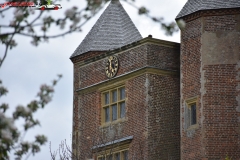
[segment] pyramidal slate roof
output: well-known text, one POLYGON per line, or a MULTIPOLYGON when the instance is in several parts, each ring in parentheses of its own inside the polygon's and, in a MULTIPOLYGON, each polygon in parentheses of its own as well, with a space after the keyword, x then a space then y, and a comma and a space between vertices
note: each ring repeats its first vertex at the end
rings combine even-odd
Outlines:
POLYGON ((118 48, 134 42, 142 39, 141 35, 126 12, 119 1, 120 0, 112 0, 108 7, 106 9, 97 21, 85 38, 77 48, 74 52, 70 58, 80 55, 89 51, 106 51, 118 48))
POLYGON ((182 9, 178 15, 177 15, 176 19, 180 18, 195 12, 202 10, 220 9, 229 8, 236 8, 240 7, 240 0, 188 0, 187 2, 182 9))

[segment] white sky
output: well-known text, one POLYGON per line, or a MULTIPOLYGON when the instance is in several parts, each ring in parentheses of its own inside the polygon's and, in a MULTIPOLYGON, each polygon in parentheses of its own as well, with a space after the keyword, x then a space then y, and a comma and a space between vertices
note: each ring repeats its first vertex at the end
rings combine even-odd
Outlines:
MULTIPOLYGON (((12 50, 9 51, 6 59, 0 71, 0 78, 3 82, 3 85, 8 88, 9 92, 7 96, 2 98, 1 99, 0 103, 7 102, 12 110, 19 104, 25 105, 35 98, 41 84, 50 82, 55 79, 57 74, 62 74, 63 77, 55 89, 55 93, 52 102, 47 105, 45 109, 39 111, 35 116, 41 121, 41 127, 36 127, 26 135, 25 140, 30 140, 37 134, 43 134, 47 135, 48 139, 52 144, 52 149, 55 151, 62 140, 66 139, 70 146, 71 142, 70 136, 72 131, 72 115, 73 93, 73 65, 69 58, 74 51, 78 46, 99 17, 103 11, 101 11, 98 15, 89 21, 83 28, 83 32, 73 33, 62 38, 50 39, 49 43, 42 43, 37 47, 32 46, 30 43, 31 39, 21 36, 17 36, 16 39, 18 46, 12 50)), ((151 15, 158 17, 161 16, 168 22, 174 21, 175 18, 185 4, 187 0, 136 0, 136 5, 140 7, 145 5, 150 11, 151 15)), ((154 23, 149 19, 144 16, 139 16, 134 8, 123 2, 122 3, 124 7, 143 37, 147 37, 150 33, 155 38, 177 42, 180 42, 180 32, 176 33, 171 37, 165 36, 159 25, 154 23)), ((63 15, 64 11, 74 5, 75 5, 82 9, 86 4, 85 0, 72 0, 68 2, 61 2, 63 9, 56 11, 51 11, 50 14, 54 16, 63 15)), ((42 152, 28 159, 41 160, 45 160, 50 159, 49 147, 49 143, 42 147, 42 152)), ((0 24, 4 24, 8 25, 10 20, 13 15, 13 9, 7 13, 6 18, 0 17, 0 24)), ((5 48, 1 43, 0 46, 0 54, 2 57, 5 48)), ((59 29, 55 28, 49 33, 53 34, 56 33, 59 29)), ((0 0, 0 4, 5 1, 0 0)), ((4 32, 3 28, 0 33, 4 32)))

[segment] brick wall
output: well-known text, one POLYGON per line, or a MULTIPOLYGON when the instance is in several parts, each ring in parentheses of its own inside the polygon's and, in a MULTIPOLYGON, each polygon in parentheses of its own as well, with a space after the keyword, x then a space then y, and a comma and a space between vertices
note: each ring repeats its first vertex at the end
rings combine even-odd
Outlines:
POLYGON ((180 106, 179 108, 180 100, 180 90, 179 76, 169 76, 149 74, 147 77, 148 83, 145 83, 148 89, 146 91, 148 94, 148 100, 149 98, 148 105, 148 147, 149 159, 156 160, 160 160, 158 159, 165 160, 173 159, 175 160, 180 159, 180 124, 179 120, 180 116, 180 106))
MULTIPOLYGON (((179 78, 178 71, 173 75, 154 76, 154 74, 142 73, 138 75, 131 76, 126 79, 120 79, 124 82, 126 90, 126 121, 114 125, 101 128, 101 93, 97 87, 93 90, 85 91, 90 87, 98 84, 102 87, 111 84, 111 80, 107 79, 105 72, 105 66, 108 53, 101 53, 104 55, 99 55, 87 58, 88 59, 76 58, 79 60, 72 61, 75 63, 74 74, 74 123, 73 132, 78 133, 78 137, 73 136, 73 145, 81 159, 89 157, 89 145, 91 148, 94 144, 90 143, 89 137, 96 137, 99 129, 103 131, 106 136, 109 136, 117 127, 120 132, 118 139, 123 137, 134 136, 129 148, 129 155, 130 159, 158 159, 164 157, 165 160, 169 156, 179 159, 179 123, 177 123, 179 118, 179 78), (158 151, 164 151, 169 148, 168 155, 163 155, 158 151), (159 119, 156 115, 164 115, 161 123, 157 122, 159 119), (169 136, 164 143, 167 147, 162 147, 163 142, 165 137, 163 135, 169 136), (170 129, 163 129, 162 126, 164 120, 168 121, 164 127, 170 129), (157 94, 159 88, 163 88, 161 94, 157 94), (166 109, 166 113, 159 113, 155 114, 154 112, 161 112, 166 109), (159 144, 153 144, 154 141, 162 143, 159 144), (76 89, 82 89, 78 94, 76 89), (149 101, 149 96, 155 98, 149 101), (101 86, 101 82, 107 85, 101 86), (148 86, 149 79, 151 84, 148 86), (159 130, 161 134, 157 134, 159 130), (164 99, 164 102, 159 102, 164 99), (155 108, 149 110, 151 107, 155 108)), ((131 74, 135 71, 145 67, 152 67, 165 70, 178 70, 179 54, 179 47, 165 46, 149 43, 145 43, 114 54, 118 56, 120 66, 117 75, 113 80, 122 75, 131 74)))
POLYGON ((238 114, 236 110, 237 103, 236 99, 237 95, 236 90, 237 84, 235 79, 237 74, 236 68, 236 64, 229 64, 223 65, 208 65, 204 67, 206 83, 205 82, 206 93, 203 97, 203 101, 204 105, 203 114, 205 118, 204 122, 203 127, 205 131, 206 147, 206 157, 210 159, 223 159, 227 155, 231 156, 233 160, 234 159, 240 159, 239 140, 238 142, 239 134, 237 131, 238 125, 238 114))
MULTIPOLYGON (((169 47, 153 44, 143 44, 138 46, 137 46, 122 52, 121 54, 117 54, 118 56, 119 61, 120 65, 118 72, 116 76, 122 75, 144 67, 150 66, 165 70, 179 70, 179 48, 177 47, 169 47), (158 62, 160 61, 161 63, 158 62)), ((105 74, 105 71, 106 59, 101 59, 97 60, 93 57, 89 62, 95 62, 93 63, 86 63, 86 65, 79 67, 82 68, 78 71, 79 73, 79 88, 84 88, 88 86, 93 85, 100 82, 108 80, 108 79, 105 74)), ((94 54, 96 53, 91 53, 94 54)))
MULTIPOLYGON (((202 147, 203 149, 202 139, 203 141, 201 129, 203 125, 198 121, 199 125, 199 129, 195 130, 187 130, 185 122, 187 117, 185 111, 186 107, 185 100, 197 96, 201 97, 200 90, 201 86, 200 81, 201 75, 200 71, 201 63, 200 59, 201 53, 200 55, 201 39, 201 20, 199 19, 193 20, 195 21, 188 22, 186 28, 182 31, 181 42, 181 159, 186 160, 193 159, 191 160, 201 159, 203 152, 202 147)), ((198 108, 198 112, 197 119, 200 120, 201 118, 201 105, 200 101, 197 102, 198 108)))
POLYGON ((239 46, 240 42, 240 29, 239 31, 240 21, 239 14, 232 15, 226 10, 226 16, 221 10, 217 11, 215 9, 214 13, 193 20, 187 21, 186 29, 182 30, 181 43, 181 159, 187 160, 206 159, 215 160, 224 159, 227 155, 233 159, 240 160, 240 141, 239 122, 240 113, 238 100, 239 94, 238 86, 239 84, 237 63, 239 63, 240 55, 239 56, 240 50, 239 46), (184 123, 186 118, 188 118, 185 113, 186 105, 186 99, 197 96, 198 96, 197 106, 197 122, 200 127, 190 130, 188 129, 184 123))
MULTIPOLYGON (((129 50, 118 55, 119 62, 120 66, 118 72, 116 76, 141 68, 147 65, 146 56, 147 50, 147 45, 142 45, 129 51, 129 50)), ((79 72, 80 84, 79 88, 84 88, 88 86, 93 85, 100 82, 108 80, 108 79, 105 74, 105 67, 107 60, 108 59, 100 59, 100 60, 89 63, 83 66, 81 66, 79 72)))
POLYGON ((126 104, 127 108, 127 110, 126 115, 128 120, 127 121, 124 127, 124 135, 132 135, 134 136, 134 140, 132 142, 130 147, 129 154, 130 159, 148 159, 147 144, 146 139, 147 141, 147 114, 146 95, 146 91, 145 93, 146 87, 144 86, 146 79, 146 75, 143 75, 130 80, 126 83, 127 99, 128 99, 126 104))
POLYGON ((158 68, 161 69, 166 70, 170 70, 179 71, 180 69, 180 48, 178 47, 175 48, 162 46, 154 45, 149 44, 148 47, 148 54, 147 63, 149 66, 153 66, 158 68))

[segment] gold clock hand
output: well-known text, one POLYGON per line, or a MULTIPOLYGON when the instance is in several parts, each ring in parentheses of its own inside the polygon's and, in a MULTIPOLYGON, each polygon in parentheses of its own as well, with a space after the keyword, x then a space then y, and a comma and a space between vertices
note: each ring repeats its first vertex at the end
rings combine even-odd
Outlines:
POLYGON ((112 64, 111 60, 109 60, 110 64, 109 63, 110 68, 109 66, 110 70, 112 70, 112 64))

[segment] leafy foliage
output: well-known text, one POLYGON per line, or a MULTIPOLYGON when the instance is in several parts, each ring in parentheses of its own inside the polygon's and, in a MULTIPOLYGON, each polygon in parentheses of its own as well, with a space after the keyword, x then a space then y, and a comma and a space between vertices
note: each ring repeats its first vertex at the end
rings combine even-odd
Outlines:
MULTIPOLYGON (((41 11, 36 13, 31 7, 20 7, 14 8, 13 14, 14 16, 8 25, 0 23, 0 42, 6 47, 2 57, 0 57, 0 68, 7 56, 8 51, 18 46, 18 44, 15 38, 18 35, 24 36, 32 39, 31 44, 37 46, 41 43, 48 42, 50 38, 56 38, 64 36, 74 32, 78 32, 82 31, 82 26, 86 24, 92 17, 98 13, 109 0, 86 0, 87 6, 81 9, 79 9, 76 5, 66 10, 62 18, 55 18, 47 11, 41 11), (55 27, 54 24, 61 30, 66 29, 55 35, 49 35, 50 28, 55 27), (41 32, 37 32, 40 27, 41 32)), ((8 111, 9 107, 7 103, 0 104, 0 159, 9 159, 9 152, 14 151, 17 159, 21 159, 24 155, 28 157, 32 154, 40 153, 40 146, 45 144, 47 141, 47 137, 43 135, 36 135, 35 140, 32 142, 24 141, 24 137, 27 131, 34 128, 36 126, 40 125, 40 121, 34 118, 34 114, 40 109, 43 109, 52 99, 54 91, 54 87, 62 76, 60 74, 57 80, 53 81, 52 85, 42 85, 38 94, 37 95, 38 99, 32 101, 26 106, 18 105, 10 118, 6 113, 8 111), (15 126, 15 122, 22 119, 24 120, 24 126, 23 124, 24 131, 20 131, 20 129, 15 126)), ((134 0, 123 0, 135 8, 139 15, 145 15, 155 22, 160 24, 160 25, 166 32, 169 36, 177 30, 175 23, 165 24, 162 17, 154 17, 150 15, 150 10, 145 7, 137 7, 134 0)), ((0 98, 8 93, 8 90, 2 85, 2 81, 0 79, 0 98)), ((12 11, 9 6, 8 8, 0 9, 0 15, 2 20, 7 14, 5 13, 12 11)), ((40 3, 45 4, 56 4, 59 0, 52 1, 50 0, 40 0, 40 3)), ((33 2, 38 5, 38 0, 25 0, 25 2, 33 2)), ((20 1, 22 0, 15 0, 20 1)))
MULTIPOLYGON (((76 5, 66 10, 62 18, 56 18, 51 15, 48 11, 40 11, 36 13, 31 7, 19 7, 15 8, 14 13, 14 17, 9 24, 0 24, 0 28, 3 32, 2 34, 0 31, 0 42, 5 45, 6 48, 3 56, 0 60, 0 68, 7 55, 8 50, 13 48, 17 46, 17 41, 13 38, 17 35, 28 37, 32 39, 31 44, 37 46, 43 42, 47 42, 51 38, 56 38, 61 37, 74 32, 78 32, 82 31, 82 26, 88 22, 92 17, 98 13, 109 0, 86 0, 87 6, 81 9, 80 10, 76 5), (61 33, 54 35, 49 35, 48 31, 49 31, 51 27, 56 27, 52 25, 54 24, 61 30, 66 29, 67 24, 68 26, 67 31, 62 31, 61 33), (36 32, 40 27, 42 32, 36 32), (11 32, 8 31, 11 30, 11 32)), ((177 26, 174 22, 167 24, 162 17, 154 17, 150 15, 150 10, 143 6, 141 7, 137 7, 134 0, 123 0, 135 8, 139 15, 144 15, 156 23, 159 23, 161 28, 165 31, 166 35, 171 35, 178 30, 177 26)), ((53 0, 40 0, 40 4, 56 4, 59 0, 51 1, 53 0)), ((0 10, 0 16, 4 18, 9 8, 0 10)), ((35 4, 39 4, 38 0, 33 0, 35 4)), ((32 0, 25 0, 28 2, 32 1, 32 0)))
MULTIPOLYGON (((53 87, 55 86, 62 76, 59 75, 57 80, 53 81, 52 85, 42 85, 37 95, 37 99, 32 101, 26 106, 18 105, 10 118, 5 114, 8 109, 8 104, 4 103, 0 105, 0 159, 2 160, 9 159, 9 155, 10 151, 14 151, 15 156, 16 154, 16 159, 22 159, 23 156, 29 157, 32 153, 34 155, 40 151, 40 146, 46 144, 47 140, 47 137, 43 135, 35 135, 35 141, 31 142, 27 141, 24 141, 24 137, 26 133, 29 129, 33 129, 36 126, 41 125, 38 119, 34 119, 34 115, 39 109, 43 109, 52 99, 54 91, 53 87), (23 125, 24 131, 22 132, 16 127, 15 122, 20 119, 24 119, 24 123, 23 125)), ((7 89, 1 85, 0 88, 1 92, 1 96, 7 94, 7 89)), ((0 84, 2 84, 1 80, 0 84)))

